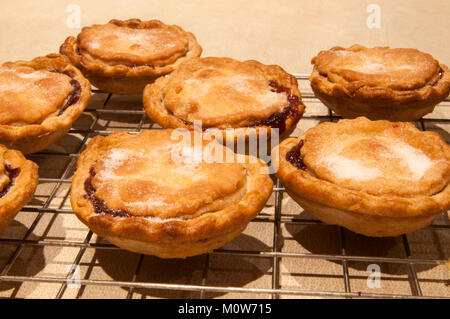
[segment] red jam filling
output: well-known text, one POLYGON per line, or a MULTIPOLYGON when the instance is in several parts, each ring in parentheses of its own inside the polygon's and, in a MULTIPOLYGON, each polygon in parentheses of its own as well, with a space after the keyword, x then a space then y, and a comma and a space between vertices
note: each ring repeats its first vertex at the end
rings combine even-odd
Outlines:
POLYGON ((277 93, 286 93, 287 96, 288 106, 284 107, 279 113, 272 114, 267 120, 259 121, 252 126, 267 126, 273 128, 278 128, 280 134, 286 131, 286 121, 288 118, 292 118, 293 122, 297 122, 301 118, 302 114, 298 109, 298 105, 300 105, 300 101, 299 97, 291 93, 291 91, 289 88, 282 86, 272 80, 268 85, 277 93))
POLYGON ((81 87, 80 83, 76 80, 74 79, 74 75, 72 72, 68 71, 63 71, 56 69, 49 72, 61 73, 59 74, 64 74, 70 77, 71 79, 70 83, 72 87, 72 90, 66 98, 62 106, 58 115, 62 115, 67 108, 76 103, 79 99, 81 95, 81 87))
POLYGON ((439 79, 438 79, 433 83, 430 85, 433 86, 433 87, 437 85, 437 83, 441 80, 443 76, 443 72, 444 72, 442 68, 440 68, 439 73, 439 79))
POLYGON ((92 184, 92 179, 96 174, 92 166, 89 172, 90 176, 86 180, 84 184, 86 193, 87 193, 84 197, 88 199, 92 202, 93 207, 96 214, 109 214, 115 217, 131 217, 126 211, 121 210, 109 209, 104 201, 95 196, 95 192, 96 190, 92 184))
POLYGON ((289 151, 286 154, 286 160, 299 169, 306 170, 307 168, 303 161, 303 159, 300 153, 301 148, 304 144, 304 140, 300 140, 300 142, 296 145, 289 151))
POLYGON ((9 165, 5 165, 6 174, 7 174, 10 179, 9 183, 0 191, 0 198, 4 197, 8 192, 13 185, 14 181, 14 180, 20 173, 20 168, 13 168, 9 165))

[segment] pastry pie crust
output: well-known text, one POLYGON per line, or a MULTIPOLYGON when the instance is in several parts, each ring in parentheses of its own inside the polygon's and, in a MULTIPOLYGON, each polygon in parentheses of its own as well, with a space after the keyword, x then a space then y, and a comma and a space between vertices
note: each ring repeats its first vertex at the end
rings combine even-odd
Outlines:
MULTIPOLYGON (((63 73, 69 78, 70 83, 77 82, 76 97, 69 101, 70 97, 70 93, 56 111, 45 114, 38 122, 15 122, 0 124, 0 142, 9 148, 13 148, 19 150, 25 154, 41 151, 58 140, 66 134, 74 121, 78 118, 88 104, 91 94, 91 87, 89 81, 83 76, 79 70, 74 67, 66 57, 58 54, 50 54, 44 57, 38 57, 30 61, 6 62, 1 66, 13 70, 20 68, 26 68, 27 70, 44 71, 63 73)), ((26 118, 27 104, 24 104, 21 117, 26 118)), ((33 105, 35 97, 31 96, 26 102, 33 105)), ((43 90, 49 90, 44 82, 42 84, 43 90)), ((20 103, 20 98, 16 103, 20 103)), ((42 81, 46 81, 45 77, 42 81)))
POLYGON ((236 129, 234 134, 230 134, 223 138, 228 138, 232 135, 236 139, 249 134, 247 128, 252 128, 258 135, 261 128, 270 136, 270 128, 278 128, 282 137, 288 136, 295 128, 305 109, 298 86, 296 78, 286 72, 280 67, 276 65, 265 65, 257 61, 251 60, 242 62, 230 58, 220 57, 209 57, 205 58, 195 58, 181 64, 176 71, 165 77, 160 78, 152 84, 147 85, 143 93, 143 99, 144 109, 150 118, 165 128, 184 128, 193 129, 196 121, 201 121, 203 130, 212 128, 221 130, 236 129))
POLYGON ((180 63, 190 58, 200 56, 202 49, 193 34, 185 31, 177 25, 167 25, 158 20, 142 21, 138 19, 120 20, 113 19, 104 25, 93 25, 89 27, 84 27, 77 37, 68 37, 60 48, 60 53, 68 56, 72 63, 79 68, 92 84, 101 90, 116 94, 141 94, 145 85, 152 82, 158 77, 169 73, 176 69, 180 63), (148 45, 149 42, 145 42, 145 32, 148 32, 149 40, 156 39, 154 45, 148 45), (135 38, 138 43, 129 45, 135 38), (155 51, 155 48, 160 48, 161 52, 155 51))
POLYGON ((450 207, 450 148, 438 133, 419 131, 414 125, 404 122, 372 121, 361 117, 353 120, 342 120, 337 123, 323 123, 307 131, 302 137, 285 139, 273 152, 279 152, 279 157, 273 156, 271 160, 278 160, 279 169, 277 175, 284 185, 288 193, 299 205, 325 223, 340 225, 360 234, 379 237, 400 235, 428 226, 434 217, 447 211, 450 207))
POLYGON ((314 67, 310 77, 311 86, 316 96, 329 108, 344 118, 354 118, 362 115, 373 120, 383 119, 394 121, 410 121, 417 120, 434 110, 435 106, 450 94, 450 72, 447 66, 441 64, 430 55, 413 49, 381 47, 369 48, 359 45, 354 45, 348 48, 334 47, 329 50, 322 51, 311 60, 314 67))
POLYGON ((9 224, 24 205, 32 198, 38 182, 38 166, 33 162, 25 158, 22 153, 16 150, 11 150, 0 144, 0 174, 0 232, 9 224), (7 170, 6 167, 10 168, 10 174, 7 170))
MULTIPOLYGON (((177 144, 171 140, 172 130, 150 130, 134 135, 121 132, 116 132, 106 137, 97 136, 90 142, 78 161, 71 188, 71 203, 76 216, 94 232, 120 247, 131 251, 158 256, 164 258, 183 258, 211 251, 239 235, 264 206, 272 191, 273 183, 267 172, 267 166, 259 160, 245 156, 239 157, 247 162, 241 163, 201 163, 200 170, 186 164, 172 162, 169 148, 177 144)), ((187 148, 181 148, 179 152, 185 153, 187 148)), ((226 150, 224 146, 216 143, 221 149, 226 150)))

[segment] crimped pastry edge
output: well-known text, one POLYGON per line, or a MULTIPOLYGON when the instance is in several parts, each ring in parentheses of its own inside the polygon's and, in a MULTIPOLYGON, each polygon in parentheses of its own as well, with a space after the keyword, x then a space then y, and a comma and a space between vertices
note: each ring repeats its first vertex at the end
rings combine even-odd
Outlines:
MULTIPOLYGON (((430 196, 404 197, 391 195, 379 196, 371 195, 361 191, 351 190, 327 181, 318 179, 306 171, 298 169, 286 160, 286 153, 290 151, 294 145, 298 145, 299 141, 305 139, 305 134, 297 138, 288 138, 273 149, 272 154, 278 151, 278 156, 272 156, 273 165, 278 165, 277 176, 286 188, 289 195, 301 206, 324 222, 344 226, 356 232, 371 236, 393 236, 411 231, 428 225, 434 217, 441 214, 450 209, 450 184, 437 194, 430 196), (389 222, 392 222, 394 230, 389 228, 389 222), (383 231, 382 224, 375 223, 384 223, 386 229, 383 231)), ((450 148, 438 133, 427 132, 439 136, 441 141, 450 154, 450 148)))
POLYGON ((89 102, 91 95, 91 86, 89 82, 81 73, 77 68, 70 64, 68 58, 59 54, 48 54, 48 55, 36 58, 30 61, 5 62, 4 64, 14 64, 31 67, 36 70, 51 70, 58 69, 64 71, 70 71, 74 76, 73 78, 79 82, 81 87, 81 94, 77 102, 66 109, 62 115, 50 117, 47 118, 39 124, 33 124, 21 126, 7 125, 0 125, 0 142, 11 147, 19 150, 26 154, 35 152, 44 149, 67 133, 74 121, 79 117, 86 107, 89 102))
POLYGON ((106 92, 125 95, 132 94, 141 94, 145 85, 152 82, 160 76, 167 74, 175 70, 180 63, 187 59, 200 56, 202 52, 202 48, 193 33, 185 31, 180 27, 176 25, 167 25, 159 20, 142 21, 138 19, 121 20, 113 19, 107 23, 113 23, 117 25, 138 28, 151 28, 156 26, 160 26, 174 28, 183 33, 188 38, 189 48, 186 55, 177 59, 174 63, 163 66, 152 67, 148 65, 144 65, 133 67, 122 64, 112 65, 103 62, 99 59, 95 59, 89 58, 81 54, 78 49, 78 39, 72 36, 68 37, 60 47, 60 53, 68 57, 73 65, 79 68, 83 74, 87 77, 94 86, 106 92))
MULTIPOLYGON (((164 106, 161 100, 160 93, 168 81, 171 74, 159 78, 154 82, 145 86, 143 93, 143 100, 144 110, 149 118, 165 128, 184 128, 194 130, 194 124, 187 124, 181 119, 171 114, 164 106)), ((271 130, 269 126, 262 125, 258 126, 250 127, 243 125, 225 123, 212 128, 223 131, 223 141, 232 138, 236 142, 255 135, 246 135, 246 128, 254 129, 257 137, 260 135, 260 130, 270 138, 271 130), (230 130, 226 136, 225 129, 238 129, 232 134, 230 130)), ((298 87, 298 83, 296 78, 283 70, 279 65, 265 65, 255 60, 247 60, 241 62, 252 64, 258 67, 273 69, 271 73, 281 73, 287 77, 289 83, 284 83, 291 91, 295 95, 299 97, 300 104, 296 107, 301 115, 303 115, 306 107, 303 102, 301 93, 298 87)), ((285 122, 285 131, 278 136, 282 139, 290 135, 297 125, 298 121, 293 121, 292 117, 288 117, 285 122)), ((237 61, 233 59, 225 57, 209 57, 207 58, 196 58, 201 60, 214 59, 221 59, 225 61, 237 61)), ((195 58, 186 63, 195 63, 195 58)))
MULTIPOLYGON (((106 214, 96 214, 90 200, 85 198, 84 182, 89 177, 89 170, 96 157, 104 136, 96 136, 88 145, 85 151, 81 154, 77 163, 77 169, 73 178, 70 198, 72 207, 77 217, 95 233, 106 238, 110 238, 112 242, 128 250, 157 255, 164 258, 178 258, 190 256, 206 252, 218 247, 227 241, 237 236, 247 225, 263 208, 272 191, 273 183, 269 175, 261 173, 265 166, 261 161, 246 164, 249 178, 247 182, 248 191, 241 201, 226 208, 218 211, 206 213, 194 218, 181 221, 175 220, 164 222, 157 222, 141 217, 129 217, 125 218, 117 217, 106 214), (153 247, 173 247, 173 252, 152 248, 153 247), (186 248, 184 251, 177 248, 178 244, 186 248)), ((111 133, 108 138, 119 140, 130 135, 122 132, 111 133)))
MULTIPOLYGON (((447 66, 443 64, 439 64, 442 71, 442 75, 438 82, 433 85, 426 85, 419 89, 407 90, 398 90, 387 87, 378 86, 374 87, 366 85, 362 82, 358 82, 358 89, 354 90, 354 82, 348 82, 344 84, 332 82, 325 76, 320 74, 313 58, 311 62, 314 66, 309 78, 311 86, 316 97, 320 100, 328 107, 339 115, 345 118, 355 118, 359 116, 364 116, 372 120, 386 119, 393 121, 411 121, 419 119, 423 116, 433 111, 436 105, 447 97, 450 92, 450 71, 447 66)), ((338 47, 334 47, 329 50, 339 50, 343 49, 348 50, 366 48, 357 44, 348 48, 338 47)))

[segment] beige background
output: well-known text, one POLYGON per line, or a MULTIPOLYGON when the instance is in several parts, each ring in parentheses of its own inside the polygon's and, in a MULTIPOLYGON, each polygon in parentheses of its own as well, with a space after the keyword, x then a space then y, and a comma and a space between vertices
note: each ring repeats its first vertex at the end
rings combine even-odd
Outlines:
MULTIPOLYGON (((280 289, 280 298, 307 298, 388 294, 392 296, 409 296, 414 295, 450 297, 449 267, 445 265, 450 255, 450 222, 448 213, 435 219, 432 226, 403 237, 387 238, 368 238, 337 227, 320 223, 284 193, 277 198, 275 191, 260 214, 240 236, 215 252, 182 260, 163 260, 149 256, 145 257, 119 249, 94 235, 90 237, 88 229, 73 214, 68 196, 77 156, 91 136, 119 130, 135 132, 157 127, 143 114, 141 96, 112 96, 105 107, 106 94, 94 93, 87 109, 74 124, 69 134, 45 151, 28 157, 39 164, 40 181, 33 199, 0 234, 0 297, 43 298, 70 298, 193 298, 205 297, 226 298, 271 298, 270 289, 280 289), (64 288, 69 265, 79 262, 81 279, 88 283, 79 288, 64 288), (375 288, 367 287, 367 265, 377 262, 381 269, 381 287, 375 288), (146 286, 132 290, 120 284, 135 281, 146 286), (177 284, 186 285, 192 289, 180 289, 177 284), (213 290, 201 292, 200 287, 208 287, 213 290), (17 257, 10 263, 15 251, 17 257), (326 256, 339 256, 335 260, 326 256), (273 222, 281 217, 281 223, 273 222), (215 292, 212 288, 223 288, 215 292)), ((450 24, 450 0, 409 1, 363 1, 351 0, 321 1, 275 0, 177 1, 173 0, 153 1, 96 1, 92 0, 50 1, 0 0, 0 61, 28 59, 56 51, 67 36, 76 34, 81 30, 68 28, 66 21, 69 15, 66 11, 68 4, 78 4, 81 10, 81 24, 105 23, 113 18, 159 19, 169 24, 177 24, 196 35, 204 50, 204 56, 227 56, 239 59, 256 59, 268 64, 279 64, 292 74, 307 74, 311 71, 310 60, 319 51, 336 45, 347 46, 358 43, 368 46, 385 45, 400 47, 414 47, 432 54, 443 63, 450 64, 449 36, 450 24), (367 5, 375 2, 381 7, 381 29, 371 29, 366 26, 367 5)), ((328 110, 313 96, 306 77, 301 77, 299 84, 307 108, 293 135, 303 134, 307 129, 328 120, 328 110)), ((450 143, 450 100, 446 99, 421 123, 414 123, 419 127, 438 132, 450 143)))
POLYGON ((264 63, 279 64, 291 73, 310 73, 310 60, 319 50, 338 45, 347 46, 357 43, 368 46, 387 45, 397 47, 414 47, 430 53, 443 63, 450 64, 449 36, 450 24, 450 0, 430 0, 426 1, 410 0, 330 0, 326 1, 294 0, 222 0, 218 1, 184 0, 112 0, 108 1, 78 0, 51 0, 31 1, 24 0, 0 1, 0 16, 2 23, 0 30, 0 57, 1 61, 21 59, 30 59, 36 56, 58 51, 60 45, 68 35, 76 35, 81 29, 70 29, 65 22, 71 13, 65 12, 69 4, 79 5, 81 12, 81 26, 106 22, 113 18, 124 19, 135 17, 142 19, 159 19, 168 24, 177 24, 194 33, 205 50, 203 56, 228 56, 239 59, 257 59, 264 63), (377 3, 381 9, 381 29, 371 29, 366 26, 366 21, 370 14, 365 11, 370 3, 377 3))

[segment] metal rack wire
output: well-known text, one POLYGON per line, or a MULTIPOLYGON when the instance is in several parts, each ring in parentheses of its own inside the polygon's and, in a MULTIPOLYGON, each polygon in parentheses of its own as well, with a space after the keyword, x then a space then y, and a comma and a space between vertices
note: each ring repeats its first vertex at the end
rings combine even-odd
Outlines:
MULTIPOLYGON (((29 203, 18 215, 28 222, 27 227, 22 226, 22 232, 4 231, 0 238, 0 251, 7 251, 0 259, 0 297, 21 297, 20 289, 23 283, 49 284, 56 288, 44 296, 51 298, 84 298, 85 289, 94 286, 103 287, 101 295, 92 295, 88 298, 118 298, 113 294, 109 294, 110 289, 117 288, 124 292, 119 298, 170 297, 201 298, 223 297, 246 298, 450 298, 449 264, 450 222, 447 213, 426 229, 434 239, 431 244, 413 240, 407 235, 389 240, 389 246, 396 252, 368 253, 354 248, 355 241, 365 241, 367 250, 371 251, 370 244, 385 245, 386 241, 363 239, 338 226, 325 225, 306 213, 286 213, 283 201, 287 199, 282 184, 274 177, 273 195, 265 210, 250 223, 256 226, 264 224, 269 236, 263 240, 258 238, 265 245, 231 247, 227 246, 196 258, 184 260, 184 266, 194 265, 190 275, 197 280, 169 280, 156 276, 142 275, 149 269, 145 264, 149 258, 161 268, 165 268, 167 264, 152 257, 130 253, 127 260, 122 260, 128 274, 111 278, 89 278, 88 273, 95 267, 84 261, 88 251, 102 252, 106 255, 115 255, 124 251, 100 239, 94 240, 95 235, 87 229, 83 235, 74 239, 66 236, 51 236, 53 224, 49 222, 43 234, 38 236, 34 234, 46 218, 54 221, 59 216, 74 216, 68 201, 72 173, 76 167, 76 161, 89 139, 98 134, 106 135, 118 129, 132 133, 137 133, 144 129, 159 129, 146 116, 138 102, 135 109, 111 101, 114 97, 95 90, 95 97, 83 114, 84 121, 75 123, 68 136, 77 137, 73 147, 68 149, 47 151, 28 156, 41 166, 39 185, 47 186, 48 192, 29 203), (73 249, 68 269, 55 273, 28 272, 26 264, 18 262, 27 249, 42 248, 49 247, 73 249), (361 285, 369 274, 363 270, 370 264, 398 266, 405 269, 401 278, 382 271, 380 276, 407 284, 408 288, 372 289, 362 289, 361 285), (322 227, 327 235, 313 239, 319 242, 333 238, 332 248, 315 250, 313 243, 302 250, 285 249, 287 239, 299 247, 305 244, 295 231, 285 232, 289 228, 322 227), (250 275, 249 279, 233 284, 227 281, 230 263, 220 264, 220 257, 234 259, 237 264, 245 260, 245 265, 252 270, 257 269, 258 275, 250 275), (338 270, 331 273, 315 273, 315 262, 326 262, 338 270), (418 253, 411 246, 437 245, 435 254, 430 255, 418 253), (73 289, 70 285, 75 270, 83 267, 76 294, 70 293, 73 289), (122 118, 122 126, 116 127, 109 122, 108 117, 122 118), (258 281, 258 277, 265 277, 263 285, 252 286, 251 281, 258 281), (420 275, 434 269, 432 278, 420 275), (306 267, 297 271, 291 265, 301 264, 306 267), (288 276, 293 279, 293 285, 283 279, 288 276), (56 169, 57 163, 61 163, 61 169, 56 169), (18 266, 26 269, 18 272, 18 266), (424 285, 431 288, 423 289, 424 285)), ((327 109, 306 89, 302 91, 305 105, 317 104, 317 112, 305 114, 301 121, 335 121, 339 118, 327 109)), ((418 121, 416 125, 423 130, 431 128, 446 132, 433 124, 437 123, 450 124, 450 101, 448 98, 437 107, 439 118, 431 116, 418 121)), ((308 86, 308 75, 296 74, 301 86, 308 86)), ((44 257, 42 268, 53 259, 44 257)), ((433 250, 428 246, 424 250, 433 250)), ((259 232, 250 236, 258 236, 259 232)), ((106 268, 107 263, 100 266, 106 268)))

